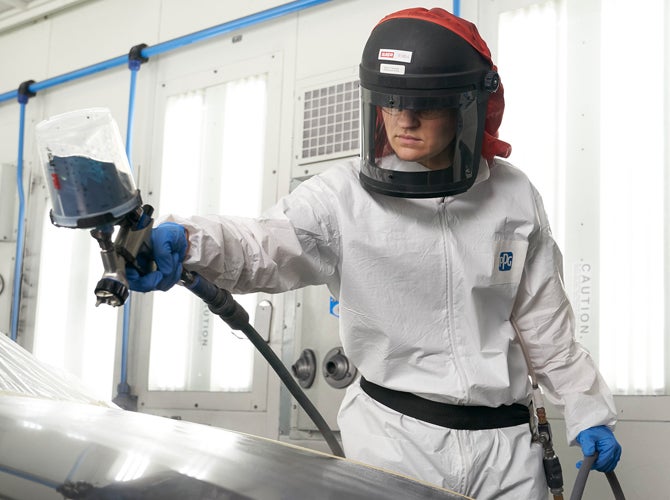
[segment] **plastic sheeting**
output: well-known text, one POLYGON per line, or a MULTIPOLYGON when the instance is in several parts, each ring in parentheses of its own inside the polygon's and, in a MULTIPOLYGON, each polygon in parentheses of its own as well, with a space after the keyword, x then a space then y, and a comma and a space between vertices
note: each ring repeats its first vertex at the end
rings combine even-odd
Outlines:
POLYGON ((0 331, 0 497, 19 500, 77 498, 159 498, 163 500, 190 498, 281 500, 288 498, 341 498, 363 500, 396 498, 445 500, 467 498, 444 489, 352 461, 263 438, 246 435, 211 426, 123 410, 112 403, 99 400, 75 378, 44 364, 0 331))
POLYGON ((81 381, 70 375, 47 365, 37 359, 29 352, 0 332, 0 395, 21 395, 56 400, 63 400, 94 404, 110 407, 116 407, 112 402, 101 400, 94 395, 81 381))
POLYGON ((321 499, 365 500, 456 500, 468 498, 452 492, 356 462, 263 438, 256 437, 201 424, 95 405, 7 395, 0 399, 0 497, 16 500, 113 499, 181 500, 186 499, 247 500, 321 499))

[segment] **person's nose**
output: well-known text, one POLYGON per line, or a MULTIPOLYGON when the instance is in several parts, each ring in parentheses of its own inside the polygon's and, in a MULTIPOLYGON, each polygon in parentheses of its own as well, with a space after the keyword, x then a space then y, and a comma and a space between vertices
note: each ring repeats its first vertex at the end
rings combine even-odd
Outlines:
POLYGON ((419 120, 416 112, 409 109, 399 110, 397 117, 397 121, 398 125, 404 128, 411 128, 415 127, 419 125, 419 120))

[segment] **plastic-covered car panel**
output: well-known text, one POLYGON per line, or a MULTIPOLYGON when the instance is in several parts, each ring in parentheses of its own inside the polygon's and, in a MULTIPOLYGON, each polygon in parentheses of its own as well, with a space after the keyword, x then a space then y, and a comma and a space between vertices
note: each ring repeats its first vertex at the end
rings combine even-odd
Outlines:
POLYGON ((209 426, 84 403, 51 400, 21 396, 0 396, 0 490, 4 496, 15 499, 93 499, 174 499, 195 498, 228 499, 344 498, 351 499, 444 499, 465 498, 459 495, 355 462, 274 441, 209 426))
POLYGON ((0 333, 0 497, 16 500, 107 499, 121 500, 224 499, 300 499, 304 498, 389 499, 448 499, 465 498, 460 495, 397 475, 348 460, 268 439, 248 435, 210 426, 123 410, 112 403, 99 400, 80 382, 43 364, 27 351, 0 333))

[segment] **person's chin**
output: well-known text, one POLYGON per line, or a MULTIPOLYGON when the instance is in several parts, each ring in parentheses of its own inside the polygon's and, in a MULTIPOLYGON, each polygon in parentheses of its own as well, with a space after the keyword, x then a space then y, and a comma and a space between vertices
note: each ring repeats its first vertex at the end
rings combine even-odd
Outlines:
POLYGON ((413 162, 418 162, 424 157, 420 153, 414 150, 407 148, 398 148, 400 149, 395 151, 398 158, 404 161, 413 162))

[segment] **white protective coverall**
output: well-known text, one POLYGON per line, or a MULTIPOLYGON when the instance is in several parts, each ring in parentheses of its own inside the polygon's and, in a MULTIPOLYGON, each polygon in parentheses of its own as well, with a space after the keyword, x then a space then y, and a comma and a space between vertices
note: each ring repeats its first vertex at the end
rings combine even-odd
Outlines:
MULTIPOLYGON (((564 409, 568 439, 572 444, 579 431, 595 425, 614 425, 616 414, 612 397, 591 358, 573 339, 573 314, 562 283, 562 258, 551 234, 540 197, 523 172, 497 158, 492 169, 482 160, 476 184, 469 191, 453 197, 426 199, 398 198, 367 192, 358 180, 358 159, 351 159, 303 183, 257 220, 216 216, 182 218, 171 216, 167 218, 188 228, 190 246, 184 265, 234 293, 287 291, 308 285, 326 284, 340 303, 340 336, 345 353, 367 380, 390 389, 414 393, 431 400, 463 405, 496 406, 530 402, 530 386, 524 357, 509 318, 513 314, 524 338, 539 381, 550 401, 564 409)), ((532 443, 528 424, 493 430, 452 430, 402 415, 371 399, 356 382, 347 389, 338 420, 347 457, 405 474, 478 498, 547 498, 540 446, 532 443)))

